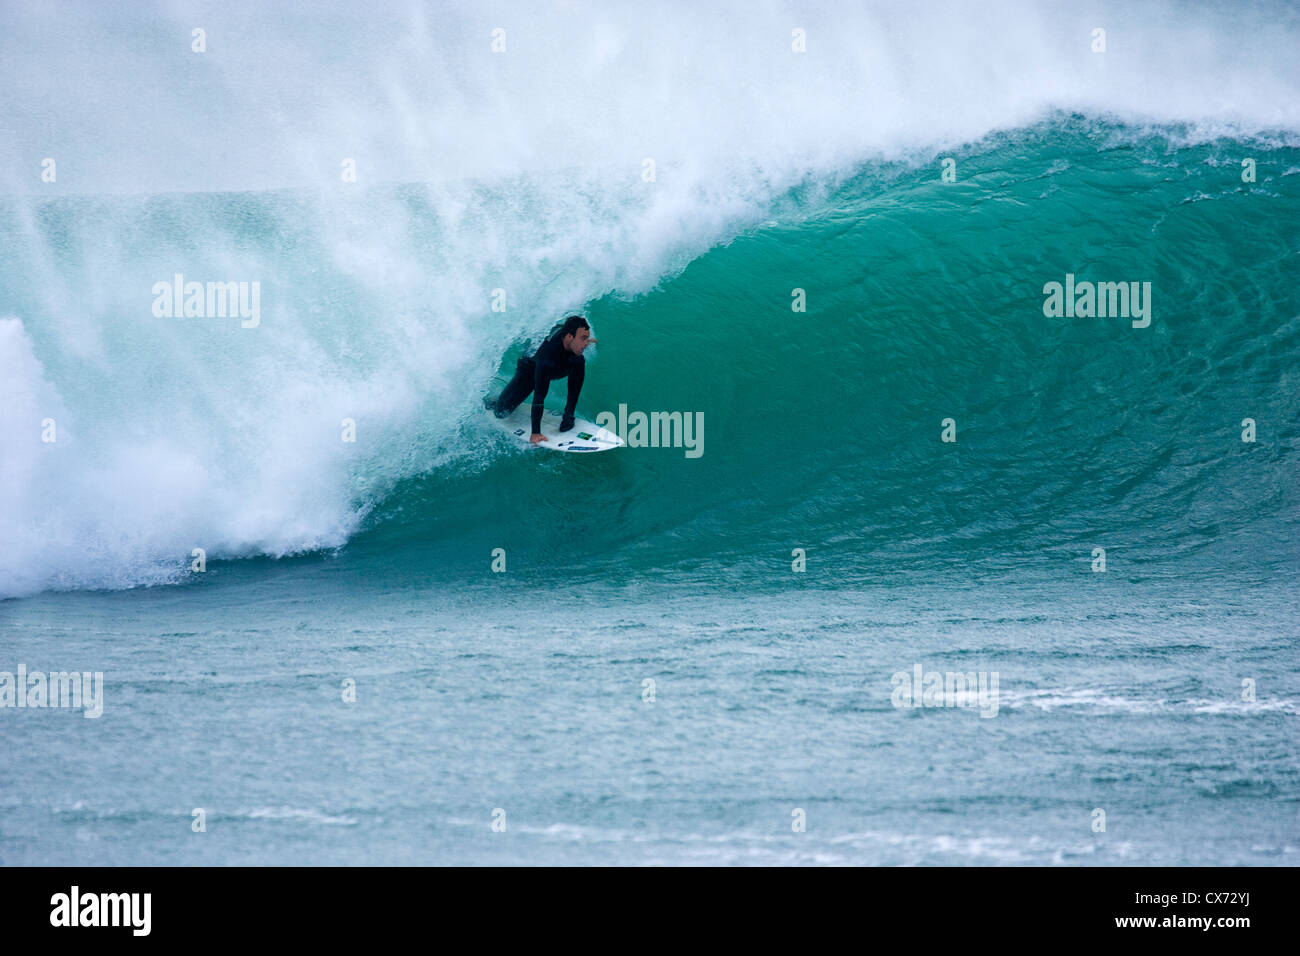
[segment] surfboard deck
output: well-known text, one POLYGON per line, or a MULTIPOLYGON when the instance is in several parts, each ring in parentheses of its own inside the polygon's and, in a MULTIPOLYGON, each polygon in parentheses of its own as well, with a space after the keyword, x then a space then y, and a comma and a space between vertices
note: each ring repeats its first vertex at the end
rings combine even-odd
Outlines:
MULTIPOLYGON (((626 444, 616 434, 581 417, 575 416, 574 427, 565 432, 559 432, 560 415, 545 409, 541 422, 541 433, 547 440, 537 444, 537 447, 568 453, 591 453, 610 450, 626 444)), ((487 413, 491 422, 513 436, 523 444, 531 447, 531 403, 525 402, 506 418, 498 420, 492 412, 487 413)))

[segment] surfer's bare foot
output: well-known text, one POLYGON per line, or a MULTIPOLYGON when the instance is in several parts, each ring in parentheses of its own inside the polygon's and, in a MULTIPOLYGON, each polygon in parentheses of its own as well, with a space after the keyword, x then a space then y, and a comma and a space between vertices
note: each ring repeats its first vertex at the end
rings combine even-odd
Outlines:
POLYGON ((534 444, 541 442, 546 441, 545 435, 539 434, 532 434, 530 437, 530 442, 534 444))

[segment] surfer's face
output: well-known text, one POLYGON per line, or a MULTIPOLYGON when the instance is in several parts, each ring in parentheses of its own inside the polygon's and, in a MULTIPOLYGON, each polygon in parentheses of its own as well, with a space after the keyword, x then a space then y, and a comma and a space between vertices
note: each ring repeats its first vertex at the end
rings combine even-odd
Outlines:
POLYGON ((587 328, 581 328, 571 337, 566 337, 568 349, 576 355, 581 355, 590 342, 590 330, 587 328))

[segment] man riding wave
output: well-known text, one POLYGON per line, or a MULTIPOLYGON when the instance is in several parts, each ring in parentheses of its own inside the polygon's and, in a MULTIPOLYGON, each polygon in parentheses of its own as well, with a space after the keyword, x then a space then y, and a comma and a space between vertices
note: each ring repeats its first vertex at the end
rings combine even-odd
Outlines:
POLYGON ((574 414, 585 376, 585 362, 583 350, 598 340, 590 337, 590 327, 583 316, 570 315, 554 329, 532 357, 523 356, 518 360, 515 374, 497 399, 485 398, 483 404, 499 418, 507 417, 532 393, 533 397, 530 442, 535 444, 546 440, 540 430, 544 403, 551 381, 568 377, 568 395, 560 427, 561 433, 574 428, 574 414))

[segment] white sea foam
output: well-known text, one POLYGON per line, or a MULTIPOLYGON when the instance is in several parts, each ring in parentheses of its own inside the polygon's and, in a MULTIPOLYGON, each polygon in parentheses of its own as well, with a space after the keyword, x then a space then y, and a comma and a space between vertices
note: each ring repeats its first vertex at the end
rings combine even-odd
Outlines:
POLYGON ((1232 714, 1249 715, 1277 713, 1300 715, 1300 703, 1292 698, 1270 698, 1247 701, 1231 698, 1221 699, 1150 697, 1135 696, 1116 689, 1063 687, 1051 689, 1026 690, 1004 689, 1001 693, 1001 706, 1012 710, 1030 708, 1045 711, 1065 709, 1105 713, 1232 714))
POLYGON ((1206 134, 1300 128, 1300 76, 1296 65, 1297 13, 1292 4, 1093 3, 1014 0, 997 3, 666 3, 649 7, 591 2, 450 4, 387 3, 360 9, 342 0, 297 7, 233 4, 196 13, 171 5, 106 6, 88 1, 78 5, 8 5, 0 16, 0 79, 16 129, 0 146, 9 187, 37 191, 29 157, 59 153, 68 169, 60 187, 75 191, 238 190, 338 182, 341 158, 357 157, 363 181, 490 178, 545 169, 618 165, 634 180, 646 155, 727 201, 742 203, 773 182, 809 168, 836 168, 873 150, 894 154, 952 144, 1031 121, 1050 108, 1113 115, 1133 122, 1186 123, 1206 134), (190 52, 193 28, 206 30, 207 52, 190 52), (806 31, 806 53, 791 51, 795 29, 806 31), (492 30, 504 29, 505 52, 492 53, 492 30), (1093 52, 1093 29, 1105 29, 1106 52, 1093 52), (47 145, 50 125, 59 129, 59 150, 47 145))
POLYGON ((342 815, 333 815, 309 808, 282 807, 241 808, 231 812, 226 816, 249 819, 300 822, 308 824, 354 826, 359 822, 356 818, 342 815))

